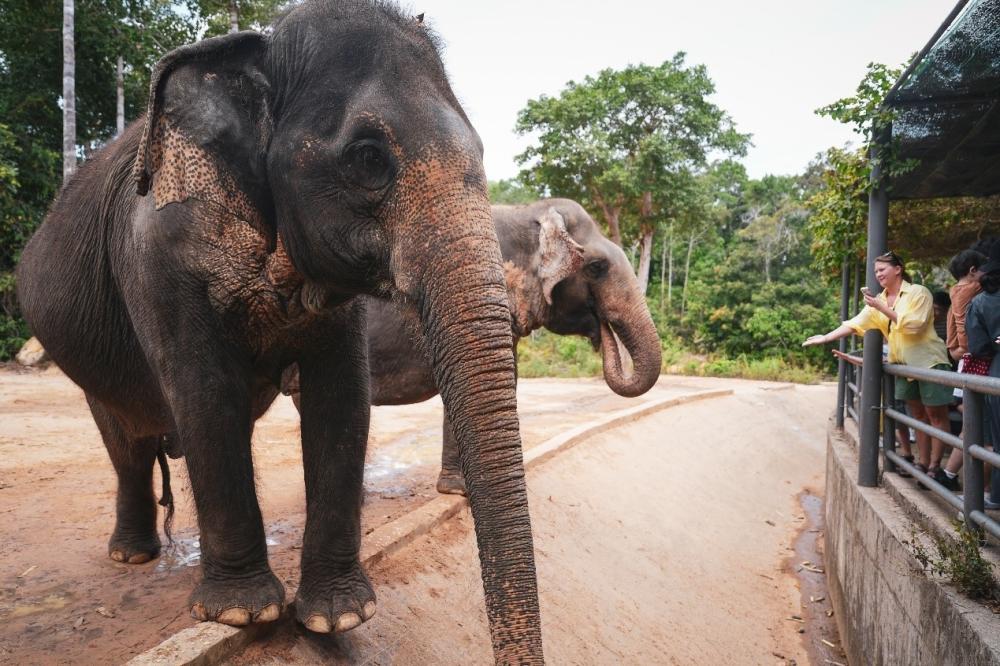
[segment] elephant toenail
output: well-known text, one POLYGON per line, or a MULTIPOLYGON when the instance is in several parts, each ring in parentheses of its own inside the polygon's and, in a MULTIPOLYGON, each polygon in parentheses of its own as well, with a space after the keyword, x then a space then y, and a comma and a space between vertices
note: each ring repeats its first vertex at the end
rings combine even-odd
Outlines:
POLYGON ((364 605, 363 612, 363 619, 366 621, 375 615, 376 607, 376 602, 373 600, 368 602, 364 605))
POLYGON ((348 612, 339 617, 336 624, 335 631, 339 633, 348 631, 358 626, 362 623, 361 617, 356 612, 348 612))
POLYGON ((270 604, 258 613, 254 620, 254 621, 260 623, 271 622, 279 618, 280 612, 280 608, 278 604, 270 604))
POLYGON ((306 621, 305 626, 310 630, 317 633, 330 633, 332 627, 331 626, 329 619, 321 615, 312 615, 306 621))
POLYGON ((191 616, 195 619, 201 621, 205 621, 209 618, 206 610, 202 603, 197 603, 191 607, 191 616))
POLYGON ((110 554, 111 559, 118 562, 125 562, 126 560, 125 554, 121 551, 117 550, 113 550, 110 554))
POLYGON ((243 626, 249 624, 251 619, 249 611, 243 608, 231 608, 220 613, 216 620, 220 623, 235 626, 243 626))
POLYGON ((146 563, 152 559, 149 553, 138 553, 128 558, 128 563, 137 564, 146 563))

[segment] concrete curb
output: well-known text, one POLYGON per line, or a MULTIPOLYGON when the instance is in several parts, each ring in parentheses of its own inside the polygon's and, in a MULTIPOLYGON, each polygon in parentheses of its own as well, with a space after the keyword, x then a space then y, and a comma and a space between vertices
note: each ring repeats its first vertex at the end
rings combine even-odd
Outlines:
MULTIPOLYGON (((243 649, 270 625, 250 625, 246 627, 233 627, 210 622, 205 622, 181 631, 127 662, 128 666, 207 666, 219 663, 243 649)), ((367 569, 380 562, 457 514, 467 506, 466 498, 458 495, 441 495, 364 536, 361 552, 362 563, 367 569)), ((693 402, 732 395, 733 389, 718 389, 692 392, 684 395, 647 402, 573 428, 538 445, 525 452, 524 463, 526 471, 538 466, 592 436, 634 421, 664 409, 693 402)))

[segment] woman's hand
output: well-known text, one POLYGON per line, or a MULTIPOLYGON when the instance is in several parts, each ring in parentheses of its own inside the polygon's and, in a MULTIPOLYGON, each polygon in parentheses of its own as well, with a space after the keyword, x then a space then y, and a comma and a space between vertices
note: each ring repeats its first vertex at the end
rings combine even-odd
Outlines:
POLYGON ((865 290, 862 294, 865 304, 880 312, 885 314, 889 309, 887 304, 865 290))
POLYGON ((821 335, 814 335, 810 337, 802 343, 802 346, 805 347, 825 344, 827 342, 827 338, 825 334, 821 335))

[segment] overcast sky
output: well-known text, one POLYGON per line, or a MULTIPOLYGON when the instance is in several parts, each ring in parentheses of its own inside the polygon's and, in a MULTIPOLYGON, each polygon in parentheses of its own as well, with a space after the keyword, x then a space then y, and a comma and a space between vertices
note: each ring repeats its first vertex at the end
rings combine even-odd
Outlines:
POLYGON ((689 64, 704 64, 717 87, 714 102, 729 112, 740 131, 752 133, 754 144, 744 162, 751 177, 799 173, 817 153, 855 137, 847 127, 812 113, 815 109, 852 93, 871 60, 896 66, 923 47, 954 5, 954 0, 697 0, 688 2, 644 0, 589 1, 511 0, 484 2, 465 0, 402 0, 417 13, 422 12, 446 43, 445 60, 455 91, 484 141, 486 174, 492 180, 514 176, 518 170, 514 158, 528 143, 513 130, 517 112, 533 97, 558 94, 566 83, 608 67, 620 68, 632 63, 659 64, 680 50, 687 52, 689 64))

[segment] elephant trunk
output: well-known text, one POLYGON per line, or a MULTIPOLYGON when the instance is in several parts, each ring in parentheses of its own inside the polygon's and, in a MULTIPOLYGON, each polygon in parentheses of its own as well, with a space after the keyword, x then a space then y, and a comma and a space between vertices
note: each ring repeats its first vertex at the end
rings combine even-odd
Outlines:
POLYGON ((478 544, 487 613, 496 663, 542 664, 541 629, 533 549, 515 394, 515 373, 510 313, 499 248, 484 187, 474 198, 468 192, 445 198, 443 207, 449 217, 459 214, 464 218, 460 227, 453 218, 444 224, 445 216, 420 222, 423 242, 399 250, 397 267, 422 265, 417 303, 426 346, 435 378, 458 443, 478 544))
POLYGON ((614 392, 625 397, 635 397, 648 391, 658 379, 662 360, 660 340, 643 295, 640 291, 633 276, 632 279, 614 289, 605 290, 610 295, 597 294, 598 314, 601 324, 601 346, 605 381, 614 392), (631 370, 627 369, 621 347, 632 361, 631 370))

